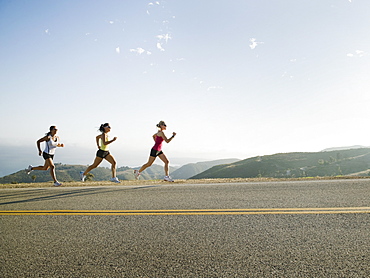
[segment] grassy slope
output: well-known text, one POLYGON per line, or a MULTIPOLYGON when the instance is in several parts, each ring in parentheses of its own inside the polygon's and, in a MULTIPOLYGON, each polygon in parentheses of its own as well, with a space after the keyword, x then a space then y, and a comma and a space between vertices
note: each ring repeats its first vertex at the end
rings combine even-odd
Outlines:
POLYGON ((214 178, 244 178, 267 177, 275 177, 277 178, 284 177, 326 176, 349 175, 353 173, 363 172, 365 176, 370 167, 370 148, 359 149, 338 151, 310 153, 294 153, 278 154, 260 157, 251 158, 227 165, 221 165, 213 167, 210 169, 193 177, 193 179, 214 178))

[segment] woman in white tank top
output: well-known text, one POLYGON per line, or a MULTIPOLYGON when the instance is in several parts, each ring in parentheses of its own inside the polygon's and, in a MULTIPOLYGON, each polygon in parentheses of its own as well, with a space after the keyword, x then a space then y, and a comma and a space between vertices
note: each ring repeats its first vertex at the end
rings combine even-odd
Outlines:
POLYGON ((59 138, 56 134, 58 130, 55 126, 51 126, 48 133, 37 141, 37 145, 39 152, 39 156, 41 156, 42 155, 45 160, 45 164, 43 166, 33 167, 31 164, 26 170, 27 174, 34 170, 45 170, 43 171, 50 169, 50 174, 54 181, 54 186, 58 186, 63 185, 57 181, 55 173, 55 166, 53 162, 53 158, 57 147, 64 147, 64 144, 59 143, 59 138), (41 151, 41 142, 45 142, 45 147, 44 151, 41 151))

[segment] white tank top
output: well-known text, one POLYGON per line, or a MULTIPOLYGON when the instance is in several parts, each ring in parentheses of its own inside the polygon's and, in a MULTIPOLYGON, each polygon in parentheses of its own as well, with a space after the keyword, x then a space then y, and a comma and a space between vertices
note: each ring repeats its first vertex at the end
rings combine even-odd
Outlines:
POLYGON ((44 152, 48 154, 54 155, 55 153, 55 148, 56 150, 58 143, 59 145, 59 139, 60 138, 56 137, 56 141, 53 141, 53 140, 51 136, 48 136, 49 140, 46 143, 44 152))

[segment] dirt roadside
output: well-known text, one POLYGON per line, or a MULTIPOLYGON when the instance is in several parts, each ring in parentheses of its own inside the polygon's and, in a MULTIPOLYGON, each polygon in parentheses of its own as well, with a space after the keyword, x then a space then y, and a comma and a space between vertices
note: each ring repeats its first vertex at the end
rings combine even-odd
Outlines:
MULTIPOLYGON (((370 179, 370 177, 336 176, 338 177, 317 177, 295 178, 286 179, 270 178, 230 178, 208 179, 183 179, 175 180, 174 184, 203 184, 226 183, 265 182, 298 181, 321 180, 330 180, 353 179, 370 179)), ((109 181, 100 181, 78 182, 64 182, 61 187, 79 187, 104 186, 115 186, 119 185, 128 186, 154 185, 161 184, 165 184, 169 182, 167 182, 160 180, 122 180, 120 184, 113 183, 109 181)), ((13 188, 36 188, 53 187, 53 182, 44 182, 42 183, 29 183, 7 184, 0 184, 0 189, 13 188)))

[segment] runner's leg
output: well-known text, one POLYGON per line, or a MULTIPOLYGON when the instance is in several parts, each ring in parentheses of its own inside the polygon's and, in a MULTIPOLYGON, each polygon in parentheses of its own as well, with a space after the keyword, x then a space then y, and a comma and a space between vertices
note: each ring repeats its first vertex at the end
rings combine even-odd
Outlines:
POLYGON ((89 171, 90 172, 93 169, 99 166, 103 159, 104 158, 98 157, 96 157, 92 165, 91 165, 87 168, 83 174, 85 177, 89 171))
POLYGON ((139 173, 143 172, 146 168, 150 167, 154 162, 156 158, 157 157, 154 157, 150 156, 147 163, 142 166, 139 171, 139 173))
POLYGON ((169 160, 167 158, 164 153, 163 153, 159 155, 159 158, 163 161, 165 165, 164 166, 165 175, 168 176, 169 176, 169 160))
POLYGON ((104 158, 111 164, 112 178, 115 178, 116 176, 116 164, 117 164, 114 158, 110 153, 109 155, 104 158))

